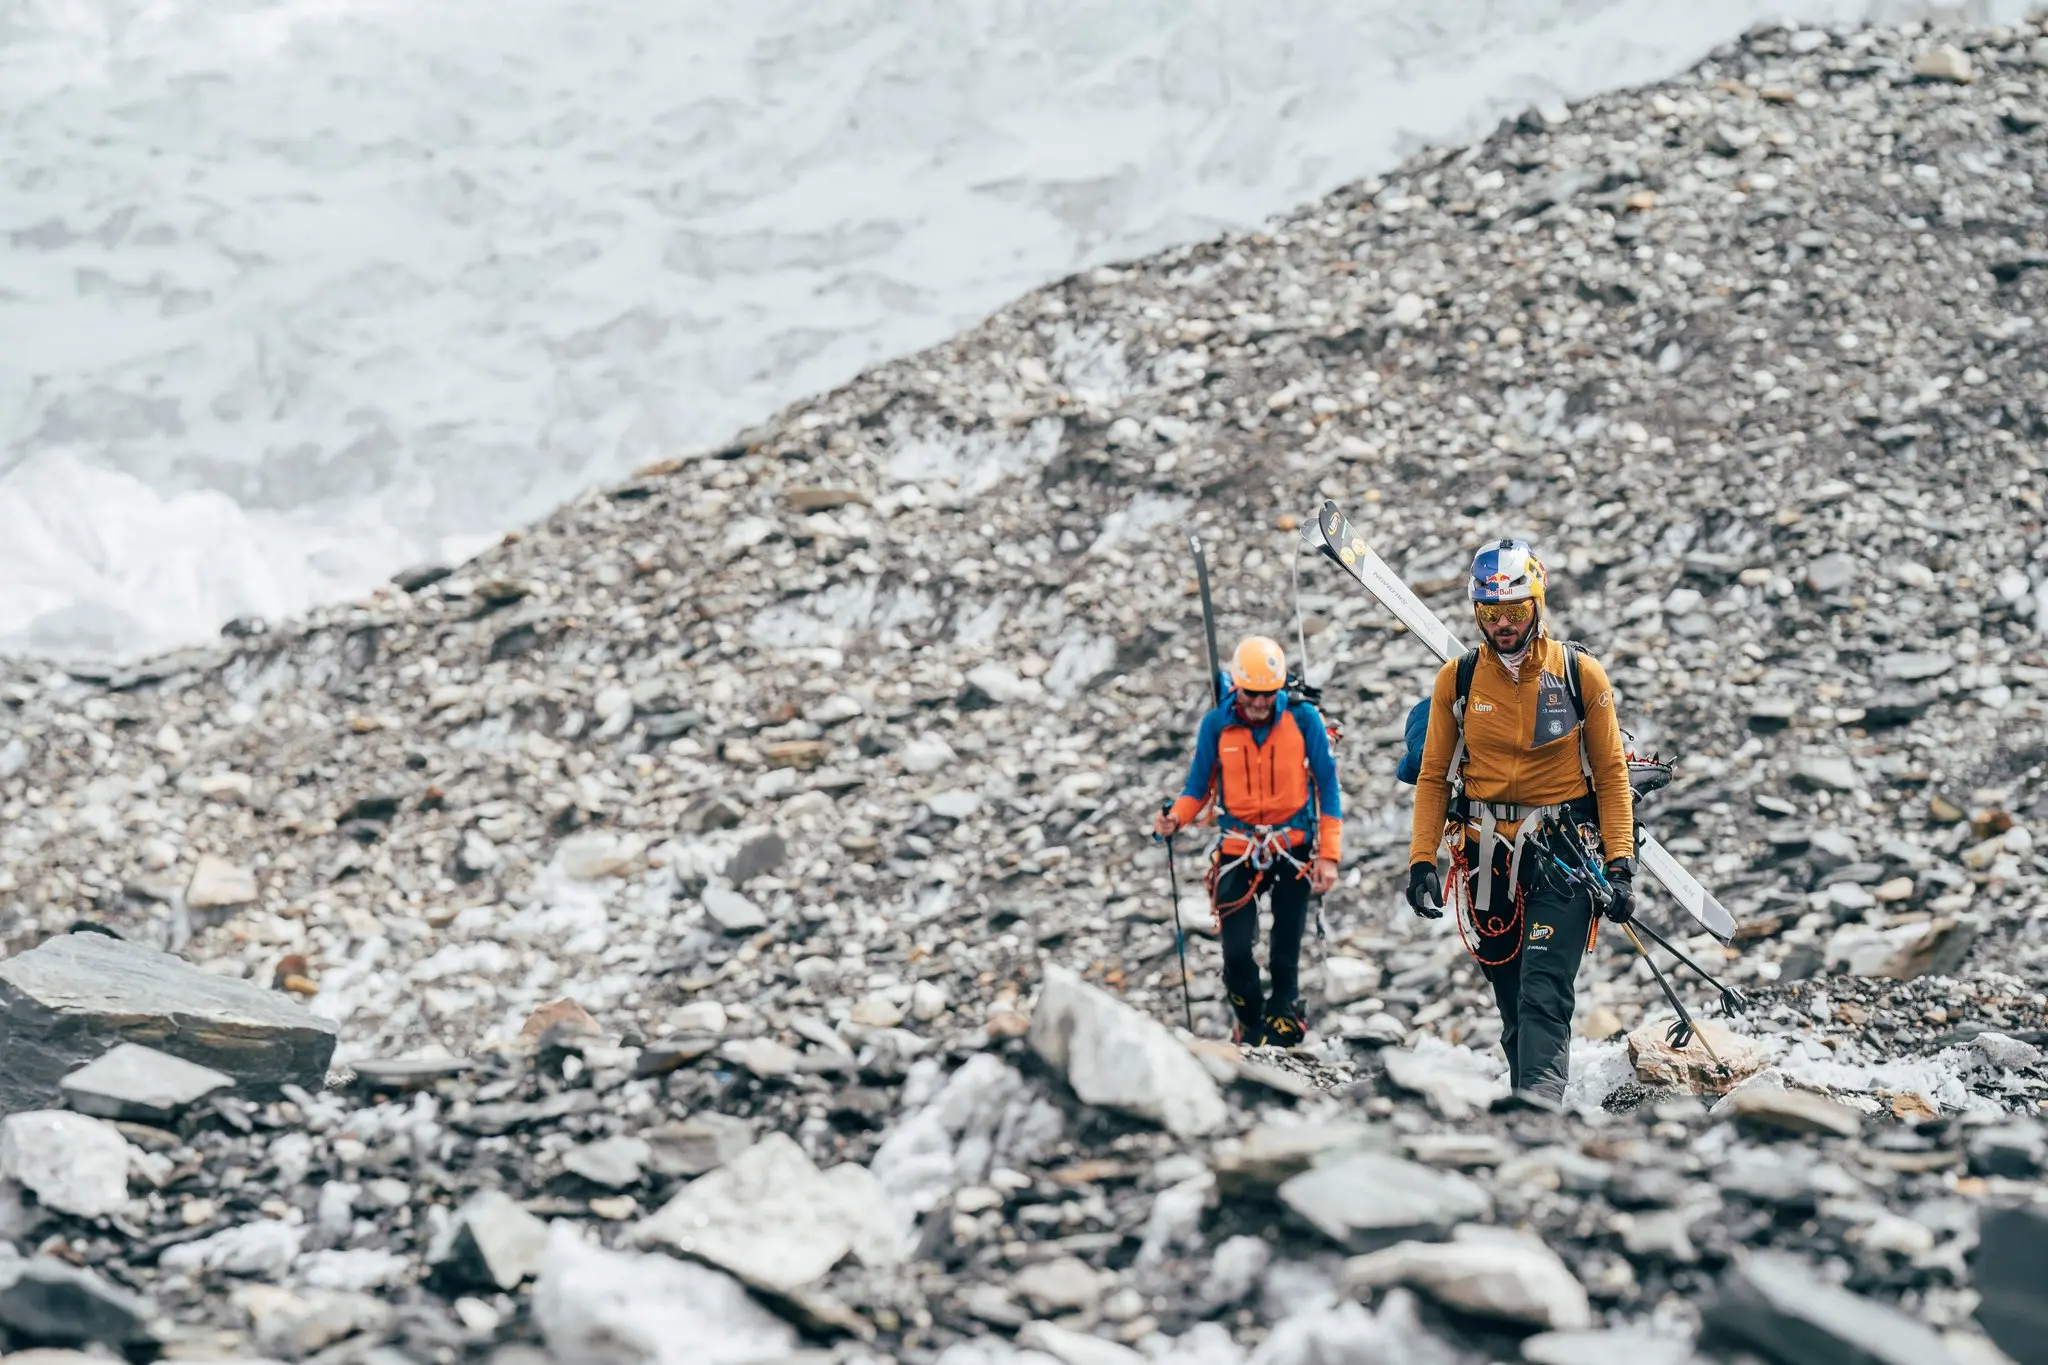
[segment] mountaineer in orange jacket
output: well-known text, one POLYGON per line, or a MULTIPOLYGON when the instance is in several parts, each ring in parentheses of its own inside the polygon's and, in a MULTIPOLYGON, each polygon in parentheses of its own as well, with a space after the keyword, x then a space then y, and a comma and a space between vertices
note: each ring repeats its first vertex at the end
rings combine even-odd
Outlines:
POLYGON ((1503 540, 1483 545, 1473 561, 1468 591, 1485 644, 1439 669, 1431 698, 1414 807, 1407 900, 1419 916, 1440 918, 1445 898, 1437 861, 1440 844, 1451 841, 1451 891, 1467 946, 1491 983, 1503 1021, 1502 1039, 1515 1103, 1549 1109, 1561 1105, 1568 1074, 1576 972, 1595 932, 1595 896, 1612 889, 1603 913, 1624 924, 1634 911, 1634 801, 1612 687, 1603 666, 1577 646, 1548 637, 1545 626, 1546 569, 1525 542, 1503 540))
POLYGON ((1310 894, 1324 894, 1335 884, 1341 841, 1341 804, 1336 766, 1324 720, 1315 707, 1287 695, 1283 652, 1274 640, 1253 635, 1240 643, 1229 665, 1230 691, 1204 716, 1180 798, 1155 820, 1154 833, 1169 837, 1214 801, 1223 837, 1211 860, 1208 884, 1224 955, 1224 982, 1235 1017, 1237 1042, 1293 1046, 1307 1034, 1299 999, 1298 962, 1310 894), (1272 922, 1269 950, 1270 998, 1264 997, 1255 955, 1256 897, 1267 892, 1272 922))

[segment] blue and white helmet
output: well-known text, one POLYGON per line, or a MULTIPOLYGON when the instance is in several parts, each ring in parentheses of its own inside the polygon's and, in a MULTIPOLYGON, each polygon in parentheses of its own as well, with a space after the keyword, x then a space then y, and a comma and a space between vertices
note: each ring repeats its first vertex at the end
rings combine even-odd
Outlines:
POLYGON ((1526 541, 1503 539, 1486 543, 1475 555, 1470 574, 1469 595, 1473 603, 1509 603, 1531 600, 1543 606, 1547 579, 1545 568, 1526 541))

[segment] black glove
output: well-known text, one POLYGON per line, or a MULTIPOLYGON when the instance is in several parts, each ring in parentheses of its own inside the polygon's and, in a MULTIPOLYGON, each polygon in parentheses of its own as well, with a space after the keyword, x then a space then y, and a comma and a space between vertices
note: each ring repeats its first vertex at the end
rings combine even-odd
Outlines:
POLYGON ((1417 915, 1429 919, 1436 919, 1442 917, 1442 888, 1436 863, 1432 860, 1411 865, 1405 896, 1408 903, 1417 915))
POLYGON ((1618 924, 1626 924, 1632 919, 1635 908, 1635 894, 1633 886, 1635 868, 1633 858, 1621 857, 1611 861, 1605 870, 1612 895, 1604 912, 1605 917, 1618 924))

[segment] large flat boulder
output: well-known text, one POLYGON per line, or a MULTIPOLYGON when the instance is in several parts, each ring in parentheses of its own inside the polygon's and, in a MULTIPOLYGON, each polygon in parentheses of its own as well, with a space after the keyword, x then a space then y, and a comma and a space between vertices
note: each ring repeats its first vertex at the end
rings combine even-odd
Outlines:
POLYGON ((54 936, 26 952, 0 962, 0 1114, 61 1106, 63 1078, 125 1042, 141 1044, 232 1077, 244 1093, 259 1097, 288 1082, 319 1091, 337 1042, 337 1024, 313 1015, 291 997, 245 981, 210 974, 173 955, 96 933, 54 936))
POLYGON ((1031 1045, 1049 1066, 1062 1073, 1083 1103, 1114 1109, 1151 1121, 1182 1138, 1212 1133, 1225 1123, 1229 1111, 1215 1081, 1199 1060, 1163 1026, 1066 968, 1048 964, 1029 1032, 1031 1045))

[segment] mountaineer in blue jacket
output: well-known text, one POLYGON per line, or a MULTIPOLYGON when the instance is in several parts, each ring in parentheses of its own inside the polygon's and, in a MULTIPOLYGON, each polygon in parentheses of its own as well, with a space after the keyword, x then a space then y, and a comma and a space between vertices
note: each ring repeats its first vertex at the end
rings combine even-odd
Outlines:
POLYGON ((1154 833, 1169 837, 1213 803, 1224 838, 1212 855, 1207 883, 1224 955, 1224 982, 1236 1019, 1235 1038, 1242 1044, 1292 1046, 1304 1040, 1307 1025, 1299 1001, 1298 962, 1310 894, 1324 894, 1335 884, 1341 844, 1341 801, 1336 763, 1322 715, 1312 704, 1289 699, 1282 648, 1270 638, 1253 636, 1240 643, 1229 668, 1230 691, 1203 719, 1180 798, 1155 820, 1154 833), (1244 914, 1265 891, 1273 918, 1269 950, 1270 998, 1264 995, 1255 954, 1256 909, 1244 914))

